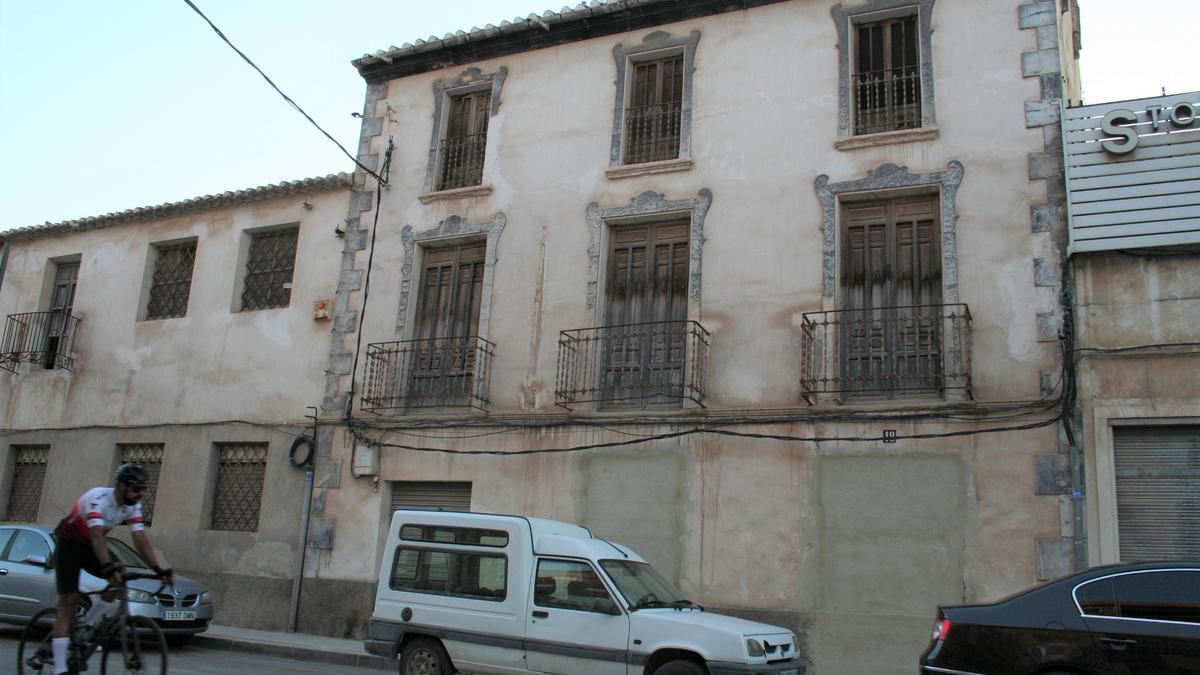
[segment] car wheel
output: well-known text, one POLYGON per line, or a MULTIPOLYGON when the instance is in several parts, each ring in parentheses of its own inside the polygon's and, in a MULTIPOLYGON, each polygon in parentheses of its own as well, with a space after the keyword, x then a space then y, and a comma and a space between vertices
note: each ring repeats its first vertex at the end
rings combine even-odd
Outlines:
POLYGON ((445 651, 441 644, 436 640, 428 638, 416 638, 404 647, 400 662, 400 675, 449 675, 455 672, 445 651))
POLYGON ((695 662, 686 660, 673 660, 664 664, 654 671, 654 675, 706 675, 707 672, 705 668, 695 662))

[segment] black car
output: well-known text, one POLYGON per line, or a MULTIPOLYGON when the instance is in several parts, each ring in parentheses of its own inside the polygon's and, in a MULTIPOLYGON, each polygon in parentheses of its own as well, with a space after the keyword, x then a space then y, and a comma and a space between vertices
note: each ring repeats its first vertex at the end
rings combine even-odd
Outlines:
POLYGON ((1200 674, 1200 563, 1155 563, 1098 567, 1039 586, 992 604, 940 607, 930 644, 920 659, 922 674, 977 675, 1055 675, 1200 674))

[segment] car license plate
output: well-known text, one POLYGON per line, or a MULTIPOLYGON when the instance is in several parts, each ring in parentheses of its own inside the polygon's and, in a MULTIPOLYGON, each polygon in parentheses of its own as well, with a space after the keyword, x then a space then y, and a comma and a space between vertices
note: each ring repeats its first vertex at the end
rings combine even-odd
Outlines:
POLYGON ((166 621, 192 621, 196 619, 196 613, 193 611, 168 610, 163 612, 163 619, 166 621))

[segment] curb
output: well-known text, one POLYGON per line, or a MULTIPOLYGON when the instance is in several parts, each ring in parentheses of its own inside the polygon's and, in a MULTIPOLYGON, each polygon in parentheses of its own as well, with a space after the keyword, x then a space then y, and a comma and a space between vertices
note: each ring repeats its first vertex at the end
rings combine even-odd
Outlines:
POLYGON ((254 641, 232 637, 201 634, 193 635, 189 642, 189 646, 200 648, 254 653, 278 656, 326 664, 394 670, 397 664, 394 660, 365 653, 359 654, 348 652, 323 650, 286 644, 254 641))

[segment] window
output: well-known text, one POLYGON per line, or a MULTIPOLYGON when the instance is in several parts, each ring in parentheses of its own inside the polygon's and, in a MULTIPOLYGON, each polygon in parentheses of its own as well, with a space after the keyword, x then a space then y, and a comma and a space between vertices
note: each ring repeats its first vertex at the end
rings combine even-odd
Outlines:
POLYGON ((142 507, 144 522, 147 527, 151 526, 153 518, 156 494, 162 465, 164 450, 164 444, 117 444, 120 455, 120 463, 135 463, 140 465, 146 470, 148 479, 147 487, 142 498, 142 507))
POLYGON ((186 242, 170 244, 157 244, 153 246, 154 258, 154 267, 146 310, 146 319, 160 319, 186 316, 196 249, 196 240, 186 242))
POLYGON ((679 157, 683 92, 683 56, 681 54, 663 59, 633 63, 630 103, 625 112, 625 135, 624 164, 633 164, 673 159, 679 157))
POLYGON ((213 530, 257 531, 258 527, 267 459, 268 443, 222 443, 217 445, 218 462, 213 501, 211 526, 213 530))
POLYGON ((445 135, 439 140, 437 190, 444 190, 481 185, 491 105, 491 89, 449 96, 449 109, 445 135))
POLYGON ((435 550, 400 546, 396 550, 389 585, 392 589, 444 595, 463 596, 498 602, 506 599, 507 577, 507 559, 502 554, 435 550))
POLYGON ((471 511, 471 482, 402 481, 393 483, 390 504, 392 511, 401 508, 438 508, 449 511, 471 511))
POLYGON ((480 243, 444 248, 426 248, 417 306, 417 318, 412 348, 407 356, 407 397, 412 407, 469 405, 474 391, 474 369, 478 348, 478 323, 481 309, 486 243, 480 243))
POLYGON ((30 530, 17 530, 10 549, 5 557, 6 562, 21 563, 33 556, 39 556, 44 560, 48 560, 51 552, 49 545, 41 534, 30 530))
POLYGON ((1117 616, 1115 589, 1112 577, 1085 584, 1078 588, 1075 593, 1076 600, 1083 614, 1095 616, 1108 616, 1113 617, 1117 616))
POLYGON ((855 59, 852 86, 854 98, 854 134, 858 135, 915 128, 922 126, 921 76, 916 14, 878 21, 856 24, 855 37, 855 59))
POLYGON ((468 528, 411 524, 406 524, 401 527, 400 538, 404 540, 447 543, 478 546, 499 547, 505 547, 508 542, 508 536, 506 532, 502 531, 468 528))
POLYGON ((1124 618, 1131 618, 1196 623, 1200 624, 1200 570, 1170 570, 1127 574, 1115 577, 1120 616, 1124 618))
POLYGON ((841 367, 848 394, 871 391, 891 397, 903 391, 928 392, 940 389, 943 370, 941 351, 942 287, 937 207, 933 197, 918 197, 844 206, 843 215, 843 256, 841 283, 841 367))
POLYGON ((42 490, 44 482, 50 445, 14 445, 11 449, 13 456, 13 469, 5 520, 11 521, 32 522, 37 521, 42 490))
POLYGON ((244 311, 289 306, 298 238, 298 226, 250 233, 250 239, 240 308, 244 311))
POLYGON ((935 0, 865 0, 862 5, 848 6, 837 4, 831 10, 838 34, 839 91, 838 148, 845 149, 866 147, 882 142, 907 142, 937 138, 935 110, 931 39, 932 35, 932 16, 935 0), (853 137, 905 130, 909 132, 891 137, 857 140, 853 137))
POLYGON ((542 607, 609 613, 596 607, 596 600, 608 600, 611 606, 611 597, 600 578, 590 564, 584 562, 548 559, 539 559, 535 584, 535 604, 542 607))
POLYGON ((76 294, 80 262, 61 262, 55 264, 55 275, 45 329, 46 343, 42 364, 45 369, 53 369, 71 361, 70 354, 75 321, 72 315, 74 298, 76 294))

